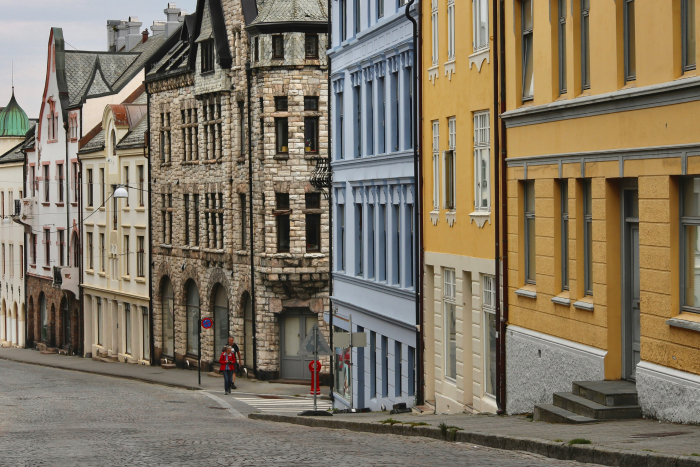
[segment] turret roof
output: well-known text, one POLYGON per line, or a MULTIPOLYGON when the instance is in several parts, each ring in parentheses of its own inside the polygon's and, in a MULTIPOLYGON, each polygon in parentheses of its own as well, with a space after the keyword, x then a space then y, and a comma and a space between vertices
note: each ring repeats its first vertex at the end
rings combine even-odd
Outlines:
POLYGON ((24 137, 31 127, 29 120, 26 114, 16 101, 13 89, 13 91, 11 99, 7 106, 0 112, 0 137, 6 136, 17 137, 24 137))

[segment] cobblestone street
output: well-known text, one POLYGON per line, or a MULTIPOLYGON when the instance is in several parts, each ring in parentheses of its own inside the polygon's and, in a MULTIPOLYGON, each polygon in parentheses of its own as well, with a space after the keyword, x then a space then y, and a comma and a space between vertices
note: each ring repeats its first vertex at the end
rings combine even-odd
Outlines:
POLYGON ((486 466, 572 466, 581 464, 551 460, 525 453, 502 451, 469 445, 389 435, 355 433, 341 430, 316 429, 283 424, 253 421, 240 417, 255 409, 235 399, 214 393, 212 397, 203 392, 190 391, 5 361, 0 362, 0 466, 115 465, 252 466, 325 465, 372 466, 395 465, 486 466), (235 410, 225 410, 226 402, 235 410), (225 400, 223 406, 216 398, 225 400))

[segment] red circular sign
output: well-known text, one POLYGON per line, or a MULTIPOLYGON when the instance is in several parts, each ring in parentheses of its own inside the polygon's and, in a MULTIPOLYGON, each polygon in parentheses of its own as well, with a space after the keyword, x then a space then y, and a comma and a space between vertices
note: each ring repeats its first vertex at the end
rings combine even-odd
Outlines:
POLYGON ((211 318, 204 318, 202 321, 202 326, 204 329, 208 329, 212 327, 213 326, 213 322, 211 318))

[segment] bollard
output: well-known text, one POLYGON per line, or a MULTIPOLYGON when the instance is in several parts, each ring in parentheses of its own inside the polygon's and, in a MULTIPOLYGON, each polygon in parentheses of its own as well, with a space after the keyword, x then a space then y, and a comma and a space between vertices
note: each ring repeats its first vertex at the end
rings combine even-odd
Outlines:
POLYGON ((310 394, 315 395, 320 395, 320 387, 319 376, 321 367, 321 363, 318 361, 312 361, 309 365, 309 369, 311 373, 311 387, 310 394))

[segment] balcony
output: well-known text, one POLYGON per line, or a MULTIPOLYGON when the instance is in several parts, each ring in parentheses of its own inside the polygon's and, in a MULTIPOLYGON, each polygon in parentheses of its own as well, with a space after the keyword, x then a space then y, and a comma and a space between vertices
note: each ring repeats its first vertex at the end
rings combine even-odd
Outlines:
POLYGON ((25 229, 25 233, 31 233, 31 222, 34 216, 38 214, 37 204, 37 200, 34 196, 33 198, 24 198, 20 200, 15 200, 14 205, 14 211, 12 214, 12 218, 13 222, 23 225, 25 229))

